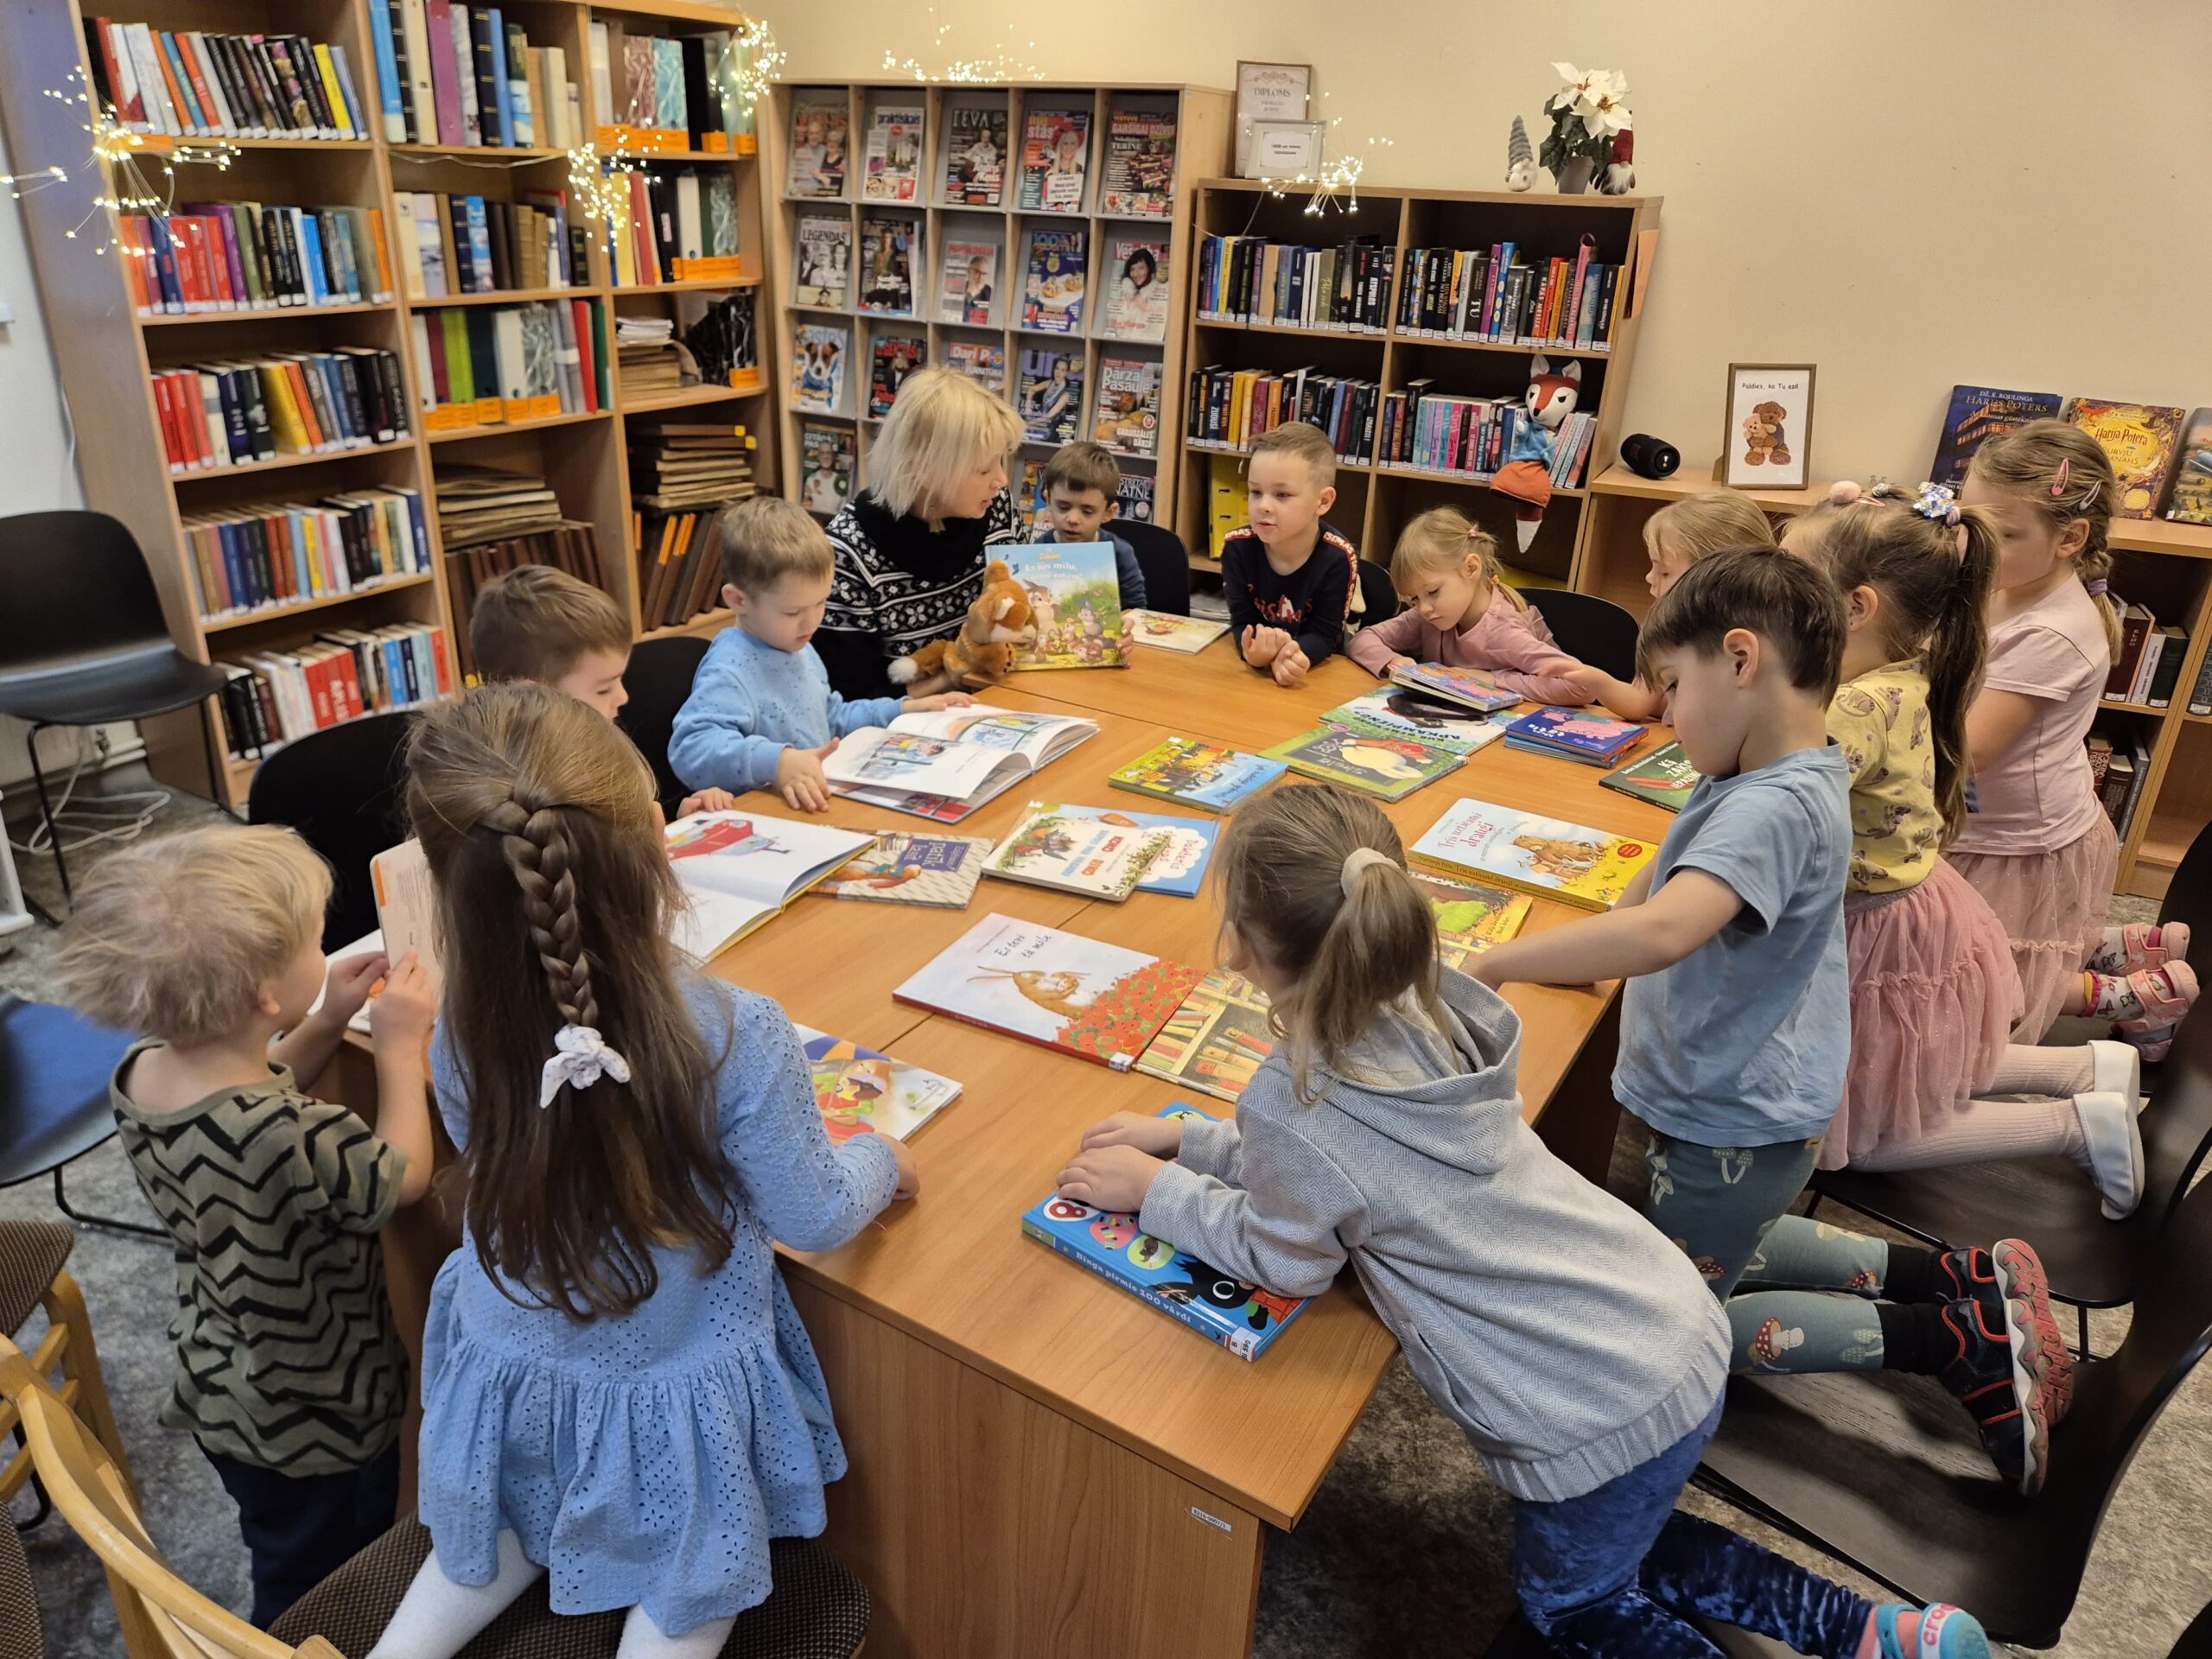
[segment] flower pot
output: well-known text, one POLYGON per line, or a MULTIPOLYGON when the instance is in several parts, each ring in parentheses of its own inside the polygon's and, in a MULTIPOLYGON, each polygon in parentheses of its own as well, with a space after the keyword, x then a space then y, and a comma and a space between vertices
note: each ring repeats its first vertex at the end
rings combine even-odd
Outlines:
POLYGON ((1591 184, 1594 172, 1594 162, 1591 157, 1578 156, 1568 160, 1562 169, 1555 175, 1555 189, 1559 194, 1578 194, 1586 193, 1591 184))

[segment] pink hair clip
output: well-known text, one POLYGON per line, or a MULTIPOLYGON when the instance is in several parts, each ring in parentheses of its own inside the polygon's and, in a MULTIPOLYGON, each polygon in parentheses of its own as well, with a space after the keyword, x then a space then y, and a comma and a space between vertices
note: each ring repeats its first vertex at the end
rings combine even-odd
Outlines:
POLYGON ((2070 480, 2071 461, 2069 457, 2062 457, 2050 492, 2051 496, 2055 499, 2063 496, 2070 480))
POLYGON ((1847 479, 1832 483, 1827 493, 1827 504, 1837 506, 1848 505, 1861 499, 1866 493, 1857 482, 1847 479))

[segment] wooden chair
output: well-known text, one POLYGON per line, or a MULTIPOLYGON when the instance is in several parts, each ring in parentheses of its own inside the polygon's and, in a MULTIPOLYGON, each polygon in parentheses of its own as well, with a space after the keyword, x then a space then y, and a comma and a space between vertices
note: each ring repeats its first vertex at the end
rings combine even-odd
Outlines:
MULTIPOLYGON (((28 1220, 0 1220, 0 1337, 13 1338, 35 1308, 44 1308, 48 1328, 27 1362, 33 1374, 42 1379, 60 1375, 57 1396, 89 1424, 135 1501, 136 1494, 80 1288, 62 1266, 74 1244, 73 1233, 61 1224, 28 1220)), ((0 1472, 0 1507, 13 1500, 34 1472, 28 1448, 19 1450, 0 1472)), ((13 1407, 0 1402, 0 1437, 13 1434, 18 1424, 13 1407)))
POLYGON ((689 694, 710 642, 696 637, 673 636, 640 643, 632 649, 624 678, 630 700, 617 715, 617 722, 644 754, 652 768, 664 812, 671 817, 689 791, 670 766, 668 751, 675 720, 689 694))

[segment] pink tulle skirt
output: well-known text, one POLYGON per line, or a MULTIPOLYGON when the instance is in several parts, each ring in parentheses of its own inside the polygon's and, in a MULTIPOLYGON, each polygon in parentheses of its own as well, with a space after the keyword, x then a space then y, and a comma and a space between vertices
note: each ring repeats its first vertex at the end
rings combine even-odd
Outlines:
POLYGON ((2094 827, 2072 842, 2047 854, 2013 855, 1953 852, 1948 859, 1986 901, 2007 934, 2022 987, 2023 1009, 2016 1041, 2037 1044, 2056 1018, 2088 957, 2102 941, 2120 851, 2114 829, 2101 812, 2094 827))
POLYGON ((1963 1103, 1990 1085, 2002 1057, 2019 1002, 2018 981, 2003 929, 1987 906, 1958 873, 1939 860, 1932 874, 1916 888, 1892 894, 1846 894, 1845 926, 1850 977, 1851 1058, 1842 1104, 1823 1143, 1818 1166, 1838 1169, 1883 1145, 1910 1141, 1942 1127, 1963 1103))

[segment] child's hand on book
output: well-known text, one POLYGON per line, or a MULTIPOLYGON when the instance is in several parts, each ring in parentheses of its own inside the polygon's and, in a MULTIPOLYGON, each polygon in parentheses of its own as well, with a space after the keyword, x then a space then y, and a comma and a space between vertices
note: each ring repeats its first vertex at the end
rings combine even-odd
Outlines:
POLYGON ((432 974, 411 950, 390 969, 372 1014, 372 1043, 380 1053, 388 1048, 402 1054, 418 1054, 428 1039, 435 1017, 437 994, 432 974))
POLYGON ((1395 654, 1376 671, 1378 678, 1389 680, 1396 670, 1402 667, 1412 668, 1420 666, 1419 659, 1404 654, 1395 654))
POLYGON ((1301 649, 1294 642, 1287 645, 1275 655, 1270 666, 1273 677, 1278 684, 1287 687, 1302 683, 1311 666, 1310 661, 1301 649))
POLYGON ((389 972, 389 959, 380 951, 332 961, 327 969, 324 995, 318 1015, 332 1027, 342 1028, 373 993, 378 982, 389 972))
POLYGON ((1162 1160, 1130 1145, 1115 1144, 1084 1147, 1062 1172, 1058 1183, 1058 1195, 1107 1211, 1134 1214, 1140 1212, 1152 1184, 1167 1166, 1162 1160))
POLYGON ((783 751, 777 764, 775 785, 787 804, 796 809, 814 811, 826 810, 830 803, 830 789, 820 760, 837 748, 837 740, 834 740, 818 750, 789 747, 783 751))
POLYGON ((1251 666, 1259 667, 1270 665, 1281 651, 1294 645, 1290 636, 1281 629, 1268 626, 1248 626, 1240 639, 1240 647, 1245 660, 1251 666))
POLYGON ((734 809, 737 805, 736 798, 730 791, 718 788, 710 788, 686 796, 680 804, 678 817, 683 817, 703 811, 721 811, 734 809))
POLYGON ((902 704, 902 711, 909 713, 930 712, 976 706, 977 700, 969 694, 956 691, 920 697, 908 697, 902 704))
POLYGON ((1160 1117, 1125 1111, 1113 1115, 1084 1130, 1081 1143, 1082 1150, 1116 1145, 1128 1145, 1161 1159, 1172 1159, 1179 1154, 1185 1121, 1182 1116, 1160 1117))

